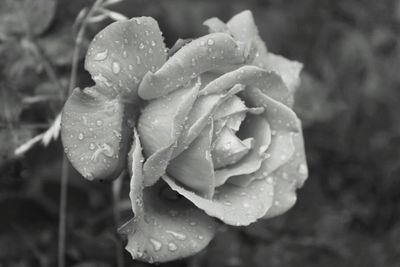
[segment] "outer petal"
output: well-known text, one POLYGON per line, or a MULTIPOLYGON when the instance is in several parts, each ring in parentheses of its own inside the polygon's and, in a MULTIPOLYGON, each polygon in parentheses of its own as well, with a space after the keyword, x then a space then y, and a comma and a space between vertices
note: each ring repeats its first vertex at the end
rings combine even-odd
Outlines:
MULTIPOLYGON (((156 186, 144 188, 143 199, 139 202, 142 206, 141 211, 136 213, 134 218, 121 227, 120 232, 127 235, 128 241, 126 248, 131 254, 134 259, 150 262, 165 262, 193 255, 204 249, 216 233, 217 224, 215 220, 207 215, 201 210, 195 207, 187 200, 178 196, 161 181, 156 186)), ((132 177, 132 179, 137 179, 137 177, 132 177)))
POLYGON ((124 21, 118 21, 111 24, 98 33, 90 45, 85 63, 85 67, 91 74, 97 84, 103 84, 102 93, 109 96, 121 95, 128 96, 125 100, 134 102, 137 97, 137 91, 138 85, 143 76, 150 70, 155 71, 165 63, 166 59, 166 51, 161 32, 156 21, 150 17, 142 17, 124 21))
POLYGON ((295 91, 300 84, 300 73, 303 67, 302 63, 296 61, 292 61, 282 56, 273 54, 274 53, 269 53, 265 58, 259 58, 253 62, 253 64, 265 69, 268 71, 274 71, 280 75, 285 83, 289 89, 292 95, 296 92, 295 91))
POLYGON ((228 34, 222 33, 216 33, 201 37, 195 40, 183 47, 172 56, 161 69, 154 73, 149 72, 145 76, 139 88, 139 95, 144 99, 153 99, 167 94, 185 84, 191 79, 205 72, 227 66, 235 65, 244 63, 245 59, 243 52, 234 40, 228 34))
POLYGON ((266 180, 268 179, 254 181, 252 184, 245 188, 234 186, 236 185, 226 184, 216 190, 213 199, 205 199, 190 191, 178 185, 174 180, 167 176, 163 176, 163 179, 168 183, 171 188, 188 199, 199 208, 203 210, 209 215, 217 218, 223 221, 224 223, 237 226, 250 224, 260 218, 265 214, 272 204, 273 192, 273 180, 266 180))
POLYGON ((139 133, 143 146, 145 154, 148 157, 144 165, 145 182, 146 186, 151 185, 164 173, 171 157, 175 145, 183 129, 184 123, 191 108, 197 96, 200 84, 196 83, 195 85, 187 88, 183 88, 166 96, 153 101, 148 104, 143 111, 139 119, 138 128, 139 133))
POLYGON ((213 130, 212 124, 209 124, 191 144, 188 149, 187 149, 174 159, 170 163, 167 170, 168 174, 184 185, 188 188, 202 196, 209 198, 213 196, 215 187, 214 183, 214 169, 213 162, 211 158, 211 145, 213 130))
POLYGON ((280 76, 273 72, 269 72, 265 70, 255 66, 249 66, 247 65, 233 71, 227 73, 221 76, 208 84, 200 93, 203 94, 219 93, 230 88, 234 85, 239 83, 244 85, 248 85, 254 87, 262 89, 264 93, 276 100, 281 102, 287 105, 291 105, 293 101, 292 96, 285 84, 283 82, 280 76))
POLYGON ((254 39, 257 47, 257 52, 252 63, 253 64, 262 68, 268 71, 275 71, 280 75, 292 94, 300 83, 300 79, 299 75, 303 65, 296 61, 292 61, 281 56, 267 52, 265 44, 259 36, 258 30, 251 12, 247 10, 234 16, 227 24, 230 31, 236 39, 241 41, 254 39))
POLYGON ((86 178, 90 180, 96 179, 116 178, 125 166, 125 156, 128 150, 130 140, 131 132, 126 122, 132 118, 133 110, 116 98, 112 99, 106 97, 99 93, 99 85, 81 90, 76 88, 65 104, 62 115, 62 125, 61 129, 62 139, 66 154, 74 167, 86 178))
POLYGON ((216 222, 194 206, 184 198, 180 198, 161 181, 153 187, 144 189, 144 178, 142 170, 143 160, 139 138, 135 131, 135 139, 134 144, 130 153, 131 179, 130 186, 130 196, 132 204, 132 209, 135 217, 121 227, 120 232, 128 236, 128 243, 126 248, 131 254, 134 259, 151 262, 164 262, 189 256, 198 252, 207 245, 214 235, 217 226, 216 222))
POLYGON ((294 135, 293 137, 295 149, 295 152, 292 157, 288 163, 281 167, 270 176, 275 179, 274 194, 274 200, 273 205, 264 217, 264 218, 268 218, 276 216, 284 213, 294 205, 296 201, 296 189, 301 187, 307 178, 308 174, 308 170, 304 150, 303 137, 301 132, 294 135))

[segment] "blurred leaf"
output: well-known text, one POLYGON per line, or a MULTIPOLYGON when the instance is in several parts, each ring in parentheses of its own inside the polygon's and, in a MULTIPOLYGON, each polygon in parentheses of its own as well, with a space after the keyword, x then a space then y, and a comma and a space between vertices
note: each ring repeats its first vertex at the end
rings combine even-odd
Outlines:
POLYGON ((297 90, 295 96, 295 100, 294 109, 296 113, 301 119, 304 126, 309 126, 316 122, 325 121, 329 119, 337 112, 344 107, 338 103, 333 103, 329 98, 329 91, 327 87, 323 83, 319 81, 307 72, 303 72, 301 75, 301 82, 300 86, 297 90))
POLYGON ((33 35, 38 35, 44 32, 48 27, 54 16, 57 2, 57 0, 2 0, 0 3, 0 36, 17 35, 24 35, 28 34, 33 35))
POLYGON ((10 87, 5 85, 5 84, 0 83, 0 126, 1 128, 1 124, 5 124, 13 122, 17 122, 20 114, 22 110, 21 100, 17 92, 10 87))

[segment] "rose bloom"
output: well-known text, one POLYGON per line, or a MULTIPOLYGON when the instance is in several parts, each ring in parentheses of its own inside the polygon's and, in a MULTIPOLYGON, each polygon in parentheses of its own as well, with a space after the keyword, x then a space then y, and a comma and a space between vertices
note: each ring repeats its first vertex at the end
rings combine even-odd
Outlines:
POLYGON ((179 40, 172 49, 166 49, 157 22, 148 16, 113 23, 98 33, 91 43, 86 57, 85 66, 95 82, 94 86, 83 89, 76 88, 64 106, 62 120, 62 138, 66 153, 73 166, 87 179, 116 179, 126 168, 130 176, 130 190, 133 218, 121 227, 120 232, 128 236, 127 249, 135 259, 152 262, 168 261, 195 254, 207 245, 221 223, 238 226, 242 226, 281 214, 293 206, 296 200, 296 189, 302 186, 307 176, 301 124, 292 109, 294 94, 299 82, 301 64, 270 53, 260 38, 251 12, 245 10, 225 24, 215 17, 204 22, 210 33, 195 40, 179 40))

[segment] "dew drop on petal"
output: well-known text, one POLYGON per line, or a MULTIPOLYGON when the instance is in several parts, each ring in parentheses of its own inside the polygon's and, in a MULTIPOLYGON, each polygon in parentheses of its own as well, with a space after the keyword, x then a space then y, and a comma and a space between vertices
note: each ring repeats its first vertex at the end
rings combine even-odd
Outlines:
POLYGON ((89 145, 89 149, 92 150, 94 150, 96 146, 95 145, 94 143, 90 143, 89 145))
POLYGON ((207 44, 211 46, 214 45, 215 41, 214 43, 214 40, 211 38, 207 40, 207 44))
POLYGON ((171 242, 169 243, 168 244, 168 249, 171 251, 176 251, 177 249, 177 245, 175 243, 171 242))
POLYGON ((300 164, 298 168, 298 172, 303 175, 306 175, 308 171, 307 167, 306 165, 302 163, 303 164, 300 164))
POLYGON ((83 140, 84 138, 84 137, 83 133, 79 133, 78 138, 79 140, 83 140))
POLYGON ((166 233, 170 234, 174 237, 179 240, 183 240, 182 241, 186 239, 186 235, 182 233, 174 232, 176 231, 167 230, 166 233))
POLYGON ((95 53, 94 60, 99 61, 105 60, 107 58, 108 54, 108 50, 107 49, 103 51, 96 54, 95 53))
POLYGON ((162 246, 161 242, 158 241, 154 239, 150 238, 150 241, 155 251, 159 251, 162 247, 162 246))
POLYGON ((97 120, 96 123, 97 126, 102 126, 103 122, 101 120, 97 120))
POLYGON ((114 74, 118 74, 120 72, 121 68, 119 63, 117 62, 113 62, 112 65, 112 70, 114 74))

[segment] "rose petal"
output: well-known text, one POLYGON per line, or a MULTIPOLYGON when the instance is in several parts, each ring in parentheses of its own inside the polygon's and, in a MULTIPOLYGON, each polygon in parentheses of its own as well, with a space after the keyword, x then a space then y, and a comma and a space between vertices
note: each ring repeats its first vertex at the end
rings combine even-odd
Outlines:
POLYGON ((218 218, 227 224, 239 226, 242 225, 248 225, 260 218, 265 214, 272 204, 273 192, 273 183, 268 179, 254 181, 252 184, 245 188, 234 186, 236 185, 226 184, 217 189, 214 195, 213 199, 206 199, 178 185, 174 180, 167 176, 163 176, 163 178, 173 190, 191 201, 195 205, 206 212, 210 216, 218 218))
POLYGON ((252 88, 241 93, 243 97, 250 106, 261 106, 265 108, 265 110, 262 116, 267 120, 271 127, 272 137, 271 144, 265 153, 266 157, 258 171, 252 175, 235 177, 234 177, 228 181, 237 185, 246 186, 255 179, 262 179, 268 176, 275 170, 287 162, 294 153, 293 134, 301 132, 301 126, 299 125, 299 121, 295 113, 288 107, 276 101, 262 93, 260 89, 252 88))
POLYGON ((202 23, 209 28, 209 32, 211 33, 215 33, 219 32, 228 33, 229 31, 229 30, 226 24, 219 19, 215 17, 208 19, 202 23))
POLYGON ((62 123, 61 132, 63 144, 67 155, 70 161, 77 171, 89 180, 96 179, 112 179, 117 177, 121 172, 125 165, 125 157, 128 150, 131 132, 126 122, 132 118, 133 111, 128 106, 124 104, 117 98, 108 98, 100 93, 99 85, 82 90, 77 87, 73 92, 65 104, 62 115, 62 123))
POLYGON ((191 144, 187 149, 174 159, 170 161, 167 171, 169 175, 177 180, 188 188, 200 195, 206 198, 211 198, 214 193, 215 186, 214 183, 214 168, 211 156, 211 144, 213 131, 212 124, 209 124, 191 144))
POLYGON ((163 41, 162 35, 157 23, 152 17, 140 17, 129 20, 118 21, 111 24, 98 33, 90 44, 87 56, 85 62, 85 68, 89 71, 96 83, 106 85, 101 87, 102 93, 109 96, 124 95, 126 100, 134 102, 137 97, 137 91, 138 85, 143 76, 150 70, 155 71, 165 63, 166 59, 165 45, 163 41))
POLYGON ((271 208, 266 214, 263 218, 270 218, 282 214, 291 208, 295 204, 296 200, 296 189, 301 187, 308 176, 308 171, 304 149, 303 138, 301 131, 300 133, 296 133, 293 137, 295 152, 291 158, 288 162, 273 173, 272 175, 275 181, 274 194, 274 200, 273 204, 271 208))
POLYGON ((176 147, 173 153, 173 158, 183 152, 190 144, 200 133, 208 123, 211 117, 212 112, 217 108, 218 103, 220 103, 222 96, 220 95, 211 95, 207 96, 202 96, 197 99, 194 104, 189 114, 185 123, 185 127, 179 139, 176 147))
MULTIPOLYGON (((149 262, 164 262, 174 260, 193 255, 204 249, 213 237, 218 226, 215 220, 207 215, 184 198, 180 198, 161 181, 154 186, 145 188, 143 192, 143 199, 138 202, 142 204, 142 209, 134 215, 136 216, 120 228, 121 233, 127 235, 128 241, 126 249, 131 254, 133 259, 149 262)), ((136 176, 131 179, 137 179, 136 176)))
POLYGON ((254 138, 249 138, 242 141, 235 134, 230 128, 225 126, 220 132, 213 143, 212 155, 212 159, 214 163, 214 167, 217 169, 236 163, 246 155, 253 146, 254 138))
POLYGON ((300 83, 300 79, 299 75, 302 68, 302 64, 296 61, 292 61, 281 56, 267 52, 265 44, 261 39, 259 35, 258 30, 251 12, 247 10, 234 16, 227 24, 230 31, 236 40, 242 41, 251 40, 253 39, 257 48, 257 52, 252 63, 253 64, 262 68, 268 71, 275 71, 281 76, 284 82, 289 89, 292 95, 300 83))
POLYGON ((279 74, 282 78, 284 82, 289 89, 292 95, 294 94, 297 88, 300 84, 300 73, 303 67, 302 63, 296 61, 292 61, 282 56, 273 54, 274 53, 270 53, 264 58, 260 58, 255 61, 254 64, 269 71, 274 71, 279 74))
POLYGON ((183 129, 184 123, 191 108, 196 98, 200 86, 198 82, 196 84, 176 91, 164 97, 155 100, 149 103, 143 110, 138 123, 138 130, 146 157, 148 157, 144 165, 145 182, 146 186, 152 185, 165 171, 172 154, 175 145, 183 129))
POLYGON ((236 42, 228 34, 222 33, 214 33, 199 38, 195 40, 183 47, 170 58, 168 60, 164 66, 154 73, 150 72, 145 75, 142 82, 139 87, 139 96, 147 100, 159 97, 167 94, 188 82, 192 78, 210 70, 229 65, 236 65, 244 62, 243 51, 240 50, 236 42))
POLYGON ((247 123, 243 127, 239 132, 239 137, 243 139, 248 138, 254 138, 254 149, 253 149, 237 163, 215 171, 215 183, 217 187, 223 185, 230 177, 240 175, 253 173, 259 169, 264 158, 264 153, 267 149, 270 143, 271 139, 271 134, 269 125, 267 121, 261 117, 248 114, 246 119, 244 123, 247 123))
POLYGON ((232 97, 238 92, 242 91, 244 87, 241 85, 234 85, 229 91, 224 94, 214 95, 201 96, 197 99, 192 108, 185 123, 184 129, 179 139, 176 147, 173 153, 173 158, 180 154, 184 150, 189 146, 191 142, 195 139, 204 128, 220 104, 225 102, 228 99, 232 97))
POLYGON ((233 96, 220 104, 214 113, 213 118, 216 120, 226 117, 234 113, 240 112, 242 111, 246 111, 247 108, 243 101, 237 96, 233 96))
POLYGON ((220 93, 232 87, 233 85, 238 84, 248 85, 253 87, 262 89, 264 93, 273 98, 287 105, 292 104, 292 95, 280 77, 280 76, 273 72, 269 72, 265 70, 255 66, 249 66, 247 65, 233 71, 227 73, 221 76, 208 84, 199 94, 211 94, 220 93))
POLYGON ((135 216, 139 214, 143 213, 143 196, 144 184, 143 165, 144 159, 142 153, 142 149, 139 137, 137 133, 136 129, 134 129, 134 141, 131 149, 129 153, 129 163, 128 161, 129 169, 129 173, 131 177, 130 184, 130 191, 129 195, 131 202, 132 210, 135 216))
POLYGON ((250 40, 255 44, 256 50, 255 56, 253 60, 253 64, 259 62, 259 60, 264 58, 268 54, 266 46, 263 40, 260 38, 257 26, 256 25, 251 11, 246 10, 230 18, 232 19, 228 21, 227 26, 229 30, 236 40, 244 42, 249 42, 250 40))

